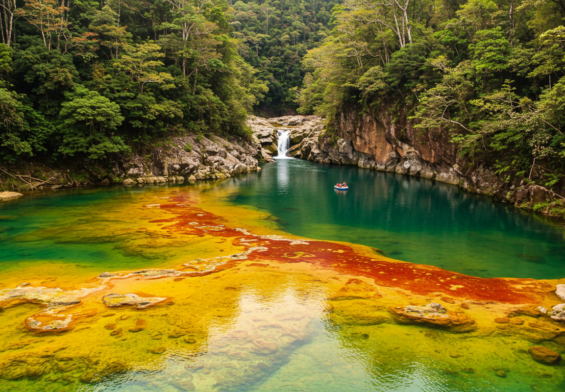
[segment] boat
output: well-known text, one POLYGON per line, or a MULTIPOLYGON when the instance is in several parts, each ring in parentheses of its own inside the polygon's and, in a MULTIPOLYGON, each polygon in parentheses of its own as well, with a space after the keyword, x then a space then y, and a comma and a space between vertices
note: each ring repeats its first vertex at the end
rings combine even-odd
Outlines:
POLYGON ((348 185, 347 187, 342 187, 334 186, 335 191, 336 190, 345 191, 349 189, 348 185))

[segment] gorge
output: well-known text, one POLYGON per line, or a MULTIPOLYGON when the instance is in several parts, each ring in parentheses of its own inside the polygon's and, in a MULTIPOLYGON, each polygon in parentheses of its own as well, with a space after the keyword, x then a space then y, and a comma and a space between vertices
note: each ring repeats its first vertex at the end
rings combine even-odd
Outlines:
POLYGON ((565 386, 565 1, 547 0, 105 0, 0 0, 0 391, 98 392, 445 391, 563 392, 565 386))

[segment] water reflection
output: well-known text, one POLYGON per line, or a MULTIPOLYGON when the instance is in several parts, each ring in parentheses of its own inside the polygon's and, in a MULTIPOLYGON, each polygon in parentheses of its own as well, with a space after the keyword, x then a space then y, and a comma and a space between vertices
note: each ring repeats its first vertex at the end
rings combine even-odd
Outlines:
POLYGON ((360 243, 382 249, 386 255, 408 261, 433 265, 467 274, 488 277, 517 277, 554 278, 565 275, 565 242, 563 229, 548 224, 543 218, 520 211, 508 205, 496 202, 490 198, 467 193, 454 186, 418 178, 366 170, 355 167, 321 165, 299 160, 286 160, 264 165, 260 181, 227 182, 224 187, 238 186, 231 202, 250 205, 267 210, 285 222, 283 230, 306 237, 360 243), (352 186, 345 198, 331 191, 338 180, 344 180, 352 186), (286 197, 280 198, 282 189, 286 197))
POLYGON ((280 195, 286 194, 288 191, 290 179, 290 166, 283 164, 276 166, 276 176, 277 190, 280 195))

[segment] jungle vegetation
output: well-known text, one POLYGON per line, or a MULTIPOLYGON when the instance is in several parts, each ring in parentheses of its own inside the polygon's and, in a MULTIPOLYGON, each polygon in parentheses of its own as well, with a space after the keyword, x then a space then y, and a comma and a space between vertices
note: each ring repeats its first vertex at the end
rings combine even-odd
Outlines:
POLYGON ((520 177, 551 187, 560 182, 565 173, 565 2, 561 0, 346 0, 333 9, 333 30, 319 47, 310 50, 303 60, 307 73, 297 98, 301 113, 316 113, 327 117, 330 127, 338 122, 344 108, 357 108, 358 112, 376 113, 380 110, 392 110, 398 118, 402 112, 423 133, 435 128, 449 131, 451 139, 472 164, 486 163, 505 179, 520 177))
POLYGON ((565 171, 565 0, 239 0, 0 0, 0 160, 11 165, 25 158, 53 162, 68 159, 104 160, 139 149, 173 135, 189 133, 249 136, 245 121, 248 113, 275 115, 295 112, 326 116, 330 131, 345 108, 355 108, 358 113, 392 110, 397 118, 404 116, 424 133, 431 129, 449 130, 452 140, 473 164, 486 163, 504 177, 539 178, 549 187, 560 182, 565 171))

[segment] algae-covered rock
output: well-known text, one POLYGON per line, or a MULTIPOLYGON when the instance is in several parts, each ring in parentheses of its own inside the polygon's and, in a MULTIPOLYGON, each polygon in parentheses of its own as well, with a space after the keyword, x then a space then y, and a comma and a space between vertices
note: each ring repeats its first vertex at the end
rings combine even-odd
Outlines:
POLYGON ((151 347, 153 348, 148 348, 147 351, 154 354, 163 354, 166 350, 166 348, 164 347, 151 347))
POLYGON ((136 323, 135 327, 128 329, 129 332, 139 332, 143 330, 147 327, 147 323, 146 321, 142 319, 138 319, 137 321, 136 319, 136 323))
POLYGON ((134 306, 138 308, 145 308, 165 301, 168 299, 165 297, 141 297, 135 294, 119 294, 113 293, 107 295, 103 297, 104 304, 109 307, 128 306, 134 306))
POLYGON ((565 301, 565 284, 558 284, 556 287, 556 289, 555 293, 560 299, 565 301))
POLYGON ((555 364, 561 360, 560 354, 548 348, 541 346, 532 346, 528 350, 533 359, 540 363, 547 364, 555 364))
POLYGON ((403 324, 424 324, 444 328, 456 332, 468 332, 476 329, 475 321, 463 312, 459 311, 455 312, 449 311, 440 304, 432 302, 424 306, 415 306, 409 305, 405 307, 394 307, 388 308, 396 322, 403 324))
POLYGON ((2 371, 1 378, 8 380, 17 380, 22 378, 26 376, 26 369, 24 365, 20 363, 18 367, 18 365, 13 365, 11 366, 6 368, 2 371))

